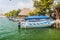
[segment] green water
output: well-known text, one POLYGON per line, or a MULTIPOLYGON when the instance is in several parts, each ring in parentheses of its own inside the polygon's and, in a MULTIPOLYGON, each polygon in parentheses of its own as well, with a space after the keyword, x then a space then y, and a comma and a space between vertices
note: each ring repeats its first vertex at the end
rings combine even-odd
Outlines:
POLYGON ((37 28, 33 29, 18 29, 17 25, 18 27, 18 23, 16 22, 10 21, 6 18, 0 18, 0 40, 60 40, 60 29, 48 28, 43 28, 35 29, 37 28))

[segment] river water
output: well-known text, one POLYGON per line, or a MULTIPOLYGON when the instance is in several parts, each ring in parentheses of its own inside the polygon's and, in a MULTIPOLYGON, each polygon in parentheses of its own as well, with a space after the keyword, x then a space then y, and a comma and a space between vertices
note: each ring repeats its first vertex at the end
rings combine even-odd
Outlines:
POLYGON ((16 22, 11 21, 6 18, 0 18, 0 40, 60 40, 60 29, 50 28, 43 28, 35 29, 37 28, 33 29, 18 29, 18 23, 16 22))

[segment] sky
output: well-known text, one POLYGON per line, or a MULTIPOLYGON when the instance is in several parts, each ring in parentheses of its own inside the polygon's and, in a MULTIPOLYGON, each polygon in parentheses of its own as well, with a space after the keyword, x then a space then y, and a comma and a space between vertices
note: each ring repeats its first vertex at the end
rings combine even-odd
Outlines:
POLYGON ((33 4, 32 0, 0 0, 0 14, 2 14, 6 12, 8 12, 12 10, 15 10, 24 8, 28 8, 33 9, 33 4))

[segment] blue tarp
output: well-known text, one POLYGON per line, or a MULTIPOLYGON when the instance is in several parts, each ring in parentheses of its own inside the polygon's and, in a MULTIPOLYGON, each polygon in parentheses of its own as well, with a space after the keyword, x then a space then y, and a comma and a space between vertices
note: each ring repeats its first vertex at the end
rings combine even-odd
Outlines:
POLYGON ((50 17, 48 16, 29 16, 24 19, 48 19, 50 17))

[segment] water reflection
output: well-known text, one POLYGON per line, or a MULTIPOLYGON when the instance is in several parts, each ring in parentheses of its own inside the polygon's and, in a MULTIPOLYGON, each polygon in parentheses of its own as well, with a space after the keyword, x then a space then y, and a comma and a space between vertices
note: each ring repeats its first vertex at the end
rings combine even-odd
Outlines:
POLYGON ((51 28, 41 28, 39 29, 18 29, 19 35, 21 36, 19 36, 21 40, 25 40, 23 39, 28 40, 33 40, 31 39, 35 40, 33 39, 37 40, 39 39, 42 40, 40 39, 45 40, 51 40, 60 39, 59 37, 60 33, 60 30, 55 29, 51 28))

